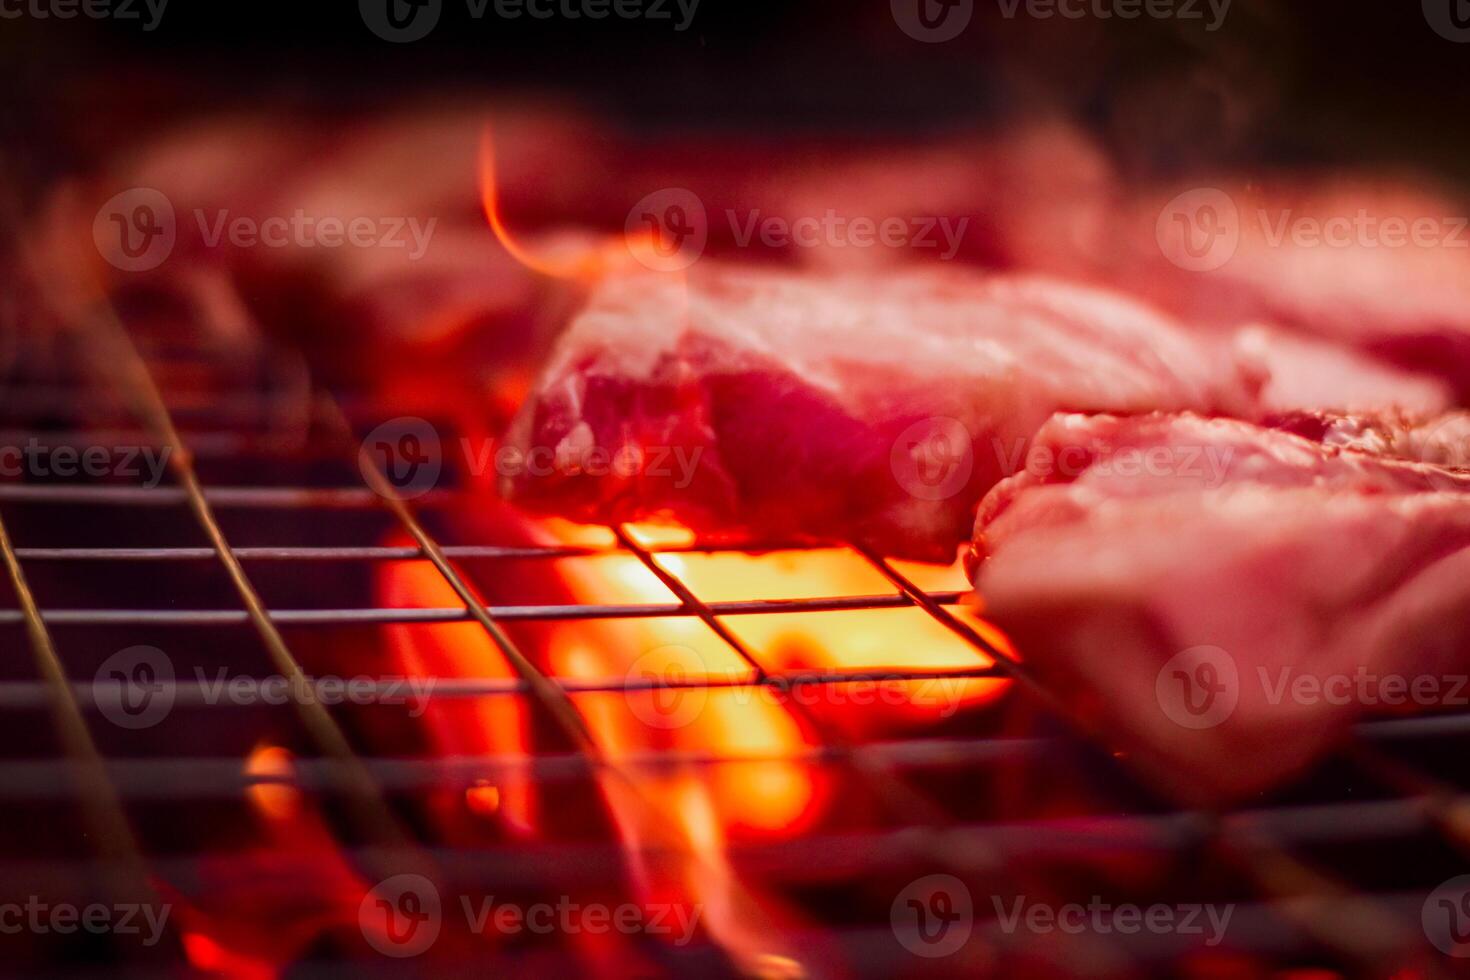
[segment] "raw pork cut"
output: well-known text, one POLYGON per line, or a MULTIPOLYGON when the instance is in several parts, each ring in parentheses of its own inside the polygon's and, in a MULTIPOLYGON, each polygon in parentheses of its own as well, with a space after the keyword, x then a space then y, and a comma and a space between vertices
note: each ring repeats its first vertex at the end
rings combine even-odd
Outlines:
POLYGON ((1250 182, 1203 180, 1180 196, 1170 190, 1126 208, 1111 251, 1099 255, 1099 266, 1113 267, 1112 278, 1192 322, 1218 322, 1228 326, 1258 320, 1346 342, 1405 367, 1441 376, 1455 386, 1460 399, 1470 398, 1470 235, 1465 222, 1466 202, 1408 183, 1377 177, 1297 175, 1250 182))
POLYGON ((801 275, 700 263, 688 277, 626 276, 605 281, 564 337, 508 436, 504 490, 528 505, 587 522, 631 521, 666 515, 706 533, 727 531, 764 540, 857 540, 898 556, 949 562, 967 533, 976 500, 1019 462, 1030 436, 1054 411, 1251 411, 1253 393, 1231 357, 1203 346, 1171 320, 1120 295, 1041 278, 982 277, 929 269, 871 275, 801 275))
POLYGON ((972 570, 985 615, 1007 632, 1047 685, 1169 791, 1195 802, 1218 802, 1260 791, 1313 762, 1366 711, 1448 705, 1457 677, 1470 672, 1470 474, 1328 445, 1242 422, 1159 416, 1130 418, 1068 416, 1054 418, 1037 434, 1028 470, 997 486, 980 506, 972 570), (1422 694, 1411 697, 1398 688, 1418 681, 1422 694))

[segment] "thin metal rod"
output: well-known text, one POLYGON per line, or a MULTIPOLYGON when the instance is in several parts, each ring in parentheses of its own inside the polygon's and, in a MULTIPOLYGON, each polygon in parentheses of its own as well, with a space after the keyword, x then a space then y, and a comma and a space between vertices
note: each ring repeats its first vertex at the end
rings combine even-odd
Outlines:
MULTIPOLYGON (((864 744, 846 747, 804 745, 797 749, 766 752, 720 752, 705 750, 648 749, 620 753, 616 763, 626 770, 651 773, 767 764, 829 766, 867 759, 913 769, 951 769, 1040 756, 1056 748, 1055 743, 1028 739, 932 740, 864 744)), ((186 799, 233 794, 254 785, 293 785, 309 791, 338 789, 350 784, 335 761, 322 758, 299 758, 287 773, 251 773, 246 760, 232 757, 109 759, 106 770, 129 797, 186 799)), ((586 779, 600 772, 604 764, 577 751, 527 755, 501 754, 402 759, 369 757, 362 759, 379 785, 392 790, 465 789, 486 781, 494 783, 509 777, 529 777, 545 783, 586 779)), ((0 799, 51 798, 64 795, 71 767, 67 762, 50 759, 0 760, 0 799)))
MULTIPOLYGON (((504 631, 484 603, 457 571, 440 545, 432 538, 365 449, 359 446, 357 460, 369 490, 396 517, 398 522, 416 543, 422 557, 429 560, 463 603, 466 616, 480 624, 502 655, 558 724, 580 750, 591 757, 601 759, 602 752, 580 714, 567 698, 566 694, 524 655, 504 631)), ((335 404, 328 402, 328 408, 344 436, 350 437, 350 423, 335 404)))
MULTIPOLYGON (((457 607, 435 608, 387 608, 266 610, 267 620, 283 626, 311 626, 454 623, 475 620, 473 610, 457 607)), ((254 621, 247 610, 61 610, 43 611, 42 621, 55 626, 145 625, 164 626, 236 625, 254 621)), ((607 605, 485 606, 487 613, 500 621, 576 621, 594 619, 635 619, 698 616, 698 612, 683 605, 661 604, 607 605)), ((824 600, 749 600, 709 604, 708 610, 718 616, 809 613, 909 607, 909 601, 901 596, 885 597, 847 597, 824 600)), ((0 610, 0 625, 25 622, 24 614, 17 610, 0 610)))
MULTIPOLYGON (((368 546, 296 546, 292 547, 235 547, 233 552, 241 561, 387 561, 424 560, 418 548, 410 547, 368 546)), ((25 561, 184 561, 213 560, 215 556, 211 548, 166 547, 111 548, 103 547, 72 547, 68 548, 19 548, 16 553, 25 561)), ((448 546, 442 550, 451 558, 476 559, 515 559, 550 560, 574 557, 586 557, 610 553, 605 549, 572 546, 551 547, 448 546)))
MULTIPOLYGON (((1296 908, 1300 923, 1327 945, 1357 962, 1382 966, 1382 949, 1366 940, 1366 935, 1375 931, 1379 935, 1402 934, 1403 928, 1385 908, 1365 902, 1351 921, 1324 913, 1346 890, 1333 876, 1320 872, 1285 851, 1276 839, 1258 832, 1243 838, 1213 813, 1206 813, 1214 829, 1212 839, 1221 851, 1239 863, 1268 893, 1297 899, 1296 908)), ((935 619, 995 660, 1056 718, 1076 727, 1080 734, 1101 746, 1109 744, 1104 734, 1081 720, 1015 658, 1000 650, 942 606, 927 599, 926 594, 884 558, 867 547, 858 548, 869 562, 935 619)))
POLYGON ((112 884, 121 896, 139 896, 151 894, 141 850, 105 768, 103 759, 92 737, 26 576, 16 553, 5 522, 0 517, 0 552, 23 615, 35 664, 44 682, 45 695, 64 753, 71 763, 72 792, 81 798, 84 819, 101 857, 116 864, 125 874, 112 884))
MULTIPOLYGON (((602 787, 611 807, 615 793, 634 805, 646 816, 646 828, 677 842, 676 852, 713 873, 709 857, 659 803, 648 796, 643 778, 606 753, 566 691, 533 664, 507 635, 485 605, 369 455, 365 446, 358 446, 358 464, 370 489, 376 493, 422 550, 509 663, 577 748, 609 781, 602 787)), ((728 897, 732 905, 743 909, 777 948, 786 945, 770 922, 763 906, 757 902, 738 876, 727 878, 728 897)), ((343 435, 351 437, 350 424, 334 402, 327 404, 343 435)), ((651 849, 642 832, 624 842, 644 853, 651 849)))
MULTIPOLYGON (((798 671, 769 673, 758 679, 750 676, 675 678, 656 677, 587 679, 547 677, 567 694, 620 693, 660 691, 766 690, 782 694, 808 687, 835 687, 844 685, 905 684, 932 681, 954 682, 1002 677, 990 666, 958 671, 798 671)), ((375 701, 391 698, 410 700, 437 698, 471 698, 524 695, 534 693, 529 683, 521 678, 412 678, 420 683, 417 688, 406 687, 406 682, 364 676, 351 678, 355 693, 375 701)), ((166 692, 176 707, 230 707, 232 703, 219 697, 217 680, 202 676, 193 682, 180 680, 157 685, 160 692, 166 692)), ((0 682, 0 708, 23 709, 45 705, 49 687, 34 681, 0 682)), ((83 708, 95 707, 95 686, 91 683, 72 683, 72 691, 83 708)), ((325 678, 307 676, 306 682, 314 687, 325 678)), ((333 684, 346 678, 332 677, 333 684)))
POLYGON ((751 667, 757 679, 764 679, 767 673, 766 669, 740 639, 733 634, 719 619, 717 615, 677 576, 670 572, 662 565, 628 533, 626 527, 619 525, 612 528, 619 544, 631 553, 666 587, 678 597, 685 608, 690 609, 729 647, 751 667))
MULTIPOLYGON (((124 327, 104 304, 95 320, 95 331, 102 369, 117 372, 125 383, 124 391, 141 421, 153 431, 161 444, 172 448, 167 462, 187 505, 215 551, 277 671, 293 685, 304 684, 306 674, 285 641, 241 563, 233 553, 207 499, 194 467, 192 454, 177 429, 154 378, 124 327)), ((338 761, 351 776, 355 818, 361 831, 370 839, 401 853, 408 850, 409 838, 349 743, 348 738, 324 705, 313 699, 293 699, 297 714, 312 740, 325 755, 338 761)))
MULTIPOLYGON (((705 602, 679 577, 659 563, 655 555, 645 548, 630 534, 624 525, 612 528, 620 544, 629 551, 688 607, 694 609, 701 620, 756 671, 756 677, 764 681, 769 675, 764 667, 740 639, 722 622, 713 606, 705 602)), ((920 823, 930 827, 942 827, 948 822, 946 815, 932 800, 918 792, 889 768, 877 765, 861 767, 861 771, 868 777, 876 799, 884 806, 898 811, 901 817, 921 816, 920 823)), ((788 707, 829 744, 841 748, 849 744, 845 736, 799 702, 792 702, 788 707)), ((898 596, 902 601, 907 605, 907 597, 898 596)))
MULTIPOLYGON (((196 560, 215 557, 212 549, 193 547, 33 547, 16 549, 23 560, 64 561, 196 560)), ((426 560, 415 546, 272 546, 268 547, 235 547, 234 553, 243 560, 426 560)), ((471 559, 554 559, 626 555, 625 551, 615 545, 568 545, 514 546, 488 545, 446 545, 441 548, 447 557, 471 559)), ((763 545, 760 549, 710 542, 695 543, 646 548, 653 554, 735 554, 744 556, 805 549, 795 544, 781 546, 763 545)), ((961 592, 934 592, 931 596, 961 596, 961 592)))
MULTIPOLYGON (((350 509, 376 509, 380 504, 368 490, 360 488, 251 487, 215 487, 203 491, 205 500, 213 507, 247 509, 287 509, 310 508, 350 509)), ((0 484, 0 501, 128 506, 176 506, 189 500, 187 489, 178 486, 141 487, 137 486, 0 484)), ((425 499, 436 503, 442 495, 428 494, 425 499)))

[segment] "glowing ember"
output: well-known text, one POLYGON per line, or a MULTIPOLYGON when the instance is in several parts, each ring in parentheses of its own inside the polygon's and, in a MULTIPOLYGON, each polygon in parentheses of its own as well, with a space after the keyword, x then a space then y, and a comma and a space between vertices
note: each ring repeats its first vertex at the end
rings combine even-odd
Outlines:
POLYGON ((261 745, 257 747, 248 757, 245 768, 247 776, 261 781, 249 787, 247 791, 248 798, 261 814, 272 819, 281 820, 293 816, 299 803, 299 793, 295 787, 288 784, 294 775, 294 760, 290 752, 278 746, 261 745))
POLYGON ((466 790, 466 803, 472 813, 484 817, 492 817, 498 813, 501 803, 501 794, 498 787, 484 780, 480 780, 466 790))

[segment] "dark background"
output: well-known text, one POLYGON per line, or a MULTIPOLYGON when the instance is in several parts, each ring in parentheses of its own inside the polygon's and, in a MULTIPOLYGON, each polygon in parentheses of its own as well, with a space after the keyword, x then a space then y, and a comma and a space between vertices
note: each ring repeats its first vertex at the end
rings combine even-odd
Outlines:
POLYGON ((436 31, 416 44, 392 45, 368 32, 354 0, 270 0, 248 3, 171 0, 156 31, 145 33, 139 21, 0 19, 0 62, 6 149, 30 171, 55 173, 182 115, 258 103, 370 109, 420 92, 549 91, 575 95, 604 110, 649 126, 732 126, 913 131, 972 117, 995 119, 1057 108, 1099 133, 1129 172, 1164 174, 1221 165, 1244 167, 1274 163, 1413 165, 1459 180, 1466 171, 1470 44, 1455 44, 1432 31, 1419 2, 1348 3, 1337 0, 1235 0, 1223 27, 1210 34, 1199 20, 1005 19, 996 0, 976 0, 975 18, 959 39, 941 44, 920 44, 898 30, 886 0, 702 0, 690 30, 676 34, 671 22, 470 19, 463 0, 448 0, 436 31))

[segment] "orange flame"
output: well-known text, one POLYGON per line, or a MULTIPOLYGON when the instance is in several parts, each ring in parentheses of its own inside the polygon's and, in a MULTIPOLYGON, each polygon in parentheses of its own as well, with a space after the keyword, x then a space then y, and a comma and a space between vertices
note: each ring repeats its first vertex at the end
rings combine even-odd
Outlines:
POLYGON ((498 177, 493 125, 488 123, 482 133, 479 157, 479 185, 482 208, 494 236, 513 258, 536 273, 552 278, 591 284, 611 274, 654 270, 659 268, 658 231, 650 228, 646 233, 600 236, 584 233, 543 238, 538 252, 521 243, 505 222, 500 201, 503 190, 498 177))
MULTIPOLYGON (((468 622, 422 627, 395 625, 388 627, 389 641, 403 671, 410 676, 507 680, 516 678, 515 671, 480 625, 468 622)), ((424 716, 439 754, 448 756, 490 754, 513 758, 526 756, 529 750, 527 711, 516 699, 491 697, 460 703, 432 703, 424 716)), ((475 817, 497 820, 504 829, 519 836, 533 836, 536 831, 533 796, 528 778, 513 772, 497 785, 472 786, 462 802, 475 817)), ((380 572, 379 592, 388 606, 449 608, 463 605, 450 585, 429 561, 393 563, 380 572)), ((406 535, 395 535, 391 540, 397 545, 410 543, 406 535)))
MULTIPOLYGON (((357 909, 369 887, 340 851, 340 842, 315 804, 307 803, 296 786, 265 781, 248 787, 246 795, 257 815, 262 839, 243 850, 211 854, 201 859, 197 894, 187 897, 166 886, 162 890, 175 906, 183 950, 191 965, 200 972, 246 978, 277 977, 325 934, 357 924, 357 909)), ((262 744, 251 752, 244 766, 246 776, 287 781, 294 777, 295 757, 283 747, 262 744)))
MULTIPOLYGON (((771 896, 752 892, 730 862, 727 848, 741 839, 794 837, 825 819, 832 796, 831 776, 808 764, 816 723, 869 739, 994 700, 1006 687, 1000 680, 960 678, 930 682, 894 682, 883 699, 839 698, 843 685, 823 685, 816 703, 795 705, 756 685, 754 670, 737 652, 695 616, 562 622, 544 631, 544 648, 531 653, 552 676, 633 688, 571 695, 600 749, 629 780, 605 773, 599 781, 638 886, 646 896, 700 907, 702 927, 746 970, 801 975, 800 952, 784 947, 791 913, 771 896), (681 754, 725 759, 720 764, 640 767, 642 757, 681 754)), ((986 665, 986 659, 915 608, 728 617, 724 623, 768 671, 884 673, 890 670, 960 671, 986 665)), ((659 552, 656 560, 707 601, 893 594, 893 587, 857 553, 845 548, 763 555, 659 552)), ((674 597, 636 556, 616 552, 556 561, 561 586, 579 603, 670 603, 674 597)), ((458 676, 502 669, 487 661, 483 636, 436 627, 434 640, 399 638, 408 663, 458 676)), ((388 574, 389 605, 453 605, 426 565, 400 562, 388 574)), ((520 787, 521 802, 513 804, 505 785, 471 787, 464 804, 490 818, 515 805, 529 829, 536 826, 529 785, 520 787)), ((611 532, 546 520, 542 531, 564 543, 611 546, 611 532)), ((963 572, 957 566, 945 570, 903 566, 925 589, 964 589, 963 572)), ((670 547, 690 541, 689 531, 675 527, 631 527, 629 533, 648 546, 670 547)), ((503 751, 530 751, 525 731, 478 735, 500 745, 503 751)))

